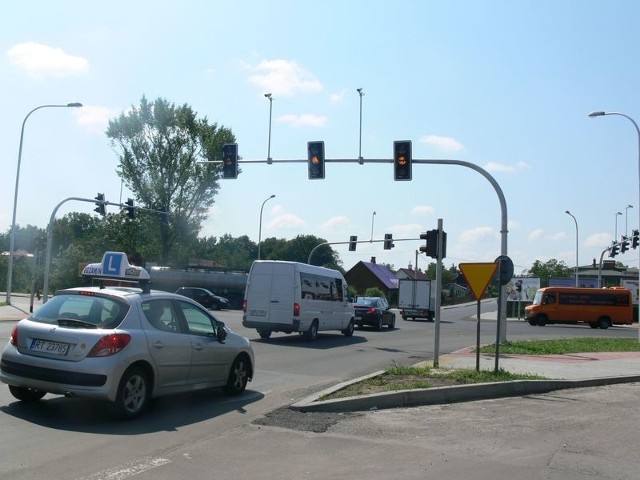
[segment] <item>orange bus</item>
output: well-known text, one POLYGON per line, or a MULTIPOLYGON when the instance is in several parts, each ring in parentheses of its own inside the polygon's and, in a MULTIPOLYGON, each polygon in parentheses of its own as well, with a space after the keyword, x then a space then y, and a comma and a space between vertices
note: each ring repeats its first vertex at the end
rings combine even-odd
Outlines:
POLYGON ((633 305, 630 290, 622 287, 598 288, 547 287, 539 289, 536 293, 532 304, 525 307, 525 318, 531 326, 541 326, 556 323, 565 323, 569 324, 586 323, 592 328, 606 329, 613 325, 627 325, 633 323, 633 305))

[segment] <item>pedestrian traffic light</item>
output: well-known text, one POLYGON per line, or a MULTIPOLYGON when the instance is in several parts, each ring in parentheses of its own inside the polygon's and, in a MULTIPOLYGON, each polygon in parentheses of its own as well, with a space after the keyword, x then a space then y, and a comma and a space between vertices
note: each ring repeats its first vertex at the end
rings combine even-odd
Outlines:
POLYGON ((394 180, 398 181, 411 180, 412 178, 412 162, 411 141, 394 141, 394 154, 393 158, 394 166, 394 180))
POLYGON ((125 203, 126 205, 127 215, 131 220, 135 219, 135 215, 136 211, 134 205, 134 200, 130 198, 129 197, 125 203))
POLYGON ((325 179, 325 174, 324 167, 325 161, 324 142, 322 141, 307 142, 308 154, 308 179, 325 179))
POLYGON ((227 179, 236 179, 238 174, 238 146, 236 142, 232 144, 225 144, 223 147, 223 171, 222 178, 227 179))
POLYGON ((356 251, 357 241, 357 236, 350 236, 349 247, 349 251, 356 251))
POLYGON ((620 245, 620 251, 621 253, 625 253, 629 248, 629 241, 627 237, 625 236, 623 236, 620 245))
POLYGON ((394 247, 392 235, 388 233, 384 235, 384 249, 387 250, 388 250, 394 247))
POLYGON ((609 257, 612 258, 613 258, 619 253, 618 250, 619 247, 617 243, 613 242, 609 250, 609 257))
POLYGON ((98 193, 96 197, 94 197, 96 201, 95 203, 97 207, 93 210, 103 216, 107 215, 106 214, 105 202, 105 198, 103 193, 98 193))

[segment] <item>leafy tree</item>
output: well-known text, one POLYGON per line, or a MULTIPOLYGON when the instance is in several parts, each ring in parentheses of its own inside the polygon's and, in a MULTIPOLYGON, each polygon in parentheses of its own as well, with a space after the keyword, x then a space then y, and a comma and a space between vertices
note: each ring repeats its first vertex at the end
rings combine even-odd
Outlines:
POLYGON ((570 277, 572 274, 572 269, 563 262, 555 259, 551 259, 544 263, 538 260, 536 260, 530 269, 523 272, 523 276, 539 277, 541 286, 542 287, 548 286, 549 278, 554 277, 570 277))
MULTIPOLYGON (((110 121, 106 133, 119 157, 118 175, 133 194, 137 203, 147 209, 158 210, 165 208, 169 210, 168 223, 158 221, 155 225, 160 247, 159 256, 163 263, 167 263, 173 250, 181 248, 184 241, 193 242, 197 235, 219 188, 218 180, 221 174, 221 165, 217 163, 199 163, 219 159, 224 144, 236 142, 231 129, 208 124, 207 118, 198 119, 195 112, 187 104, 178 107, 159 97, 152 104, 143 96, 138 106, 110 121)), ((153 212, 158 220, 157 212, 153 212)))

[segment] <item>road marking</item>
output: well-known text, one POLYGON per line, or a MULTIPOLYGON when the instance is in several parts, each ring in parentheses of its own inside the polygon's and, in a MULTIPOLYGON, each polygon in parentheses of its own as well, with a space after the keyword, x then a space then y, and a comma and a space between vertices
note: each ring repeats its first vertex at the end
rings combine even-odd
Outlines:
POLYGON ((152 469, 171 463, 171 460, 164 458, 147 458, 121 466, 101 471, 79 480, 122 480, 152 469))

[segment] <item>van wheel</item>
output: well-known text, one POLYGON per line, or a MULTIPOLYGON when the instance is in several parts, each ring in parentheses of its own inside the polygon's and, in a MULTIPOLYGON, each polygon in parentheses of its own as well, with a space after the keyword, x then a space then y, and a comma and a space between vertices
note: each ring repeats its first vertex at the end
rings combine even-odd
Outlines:
POLYGON ((547 318, 544 316, 539 316, 537 320, 537 325, 540 326, 545 326, 547 323, 547 318))
POLYGON ((596 323, 589 323, 589 326, 593 329, 594 329, 598 328, 598 324, 596 323))
POLYGON ((610 327, 611 326, 611 322, 609 318, 605 317, 603 317, 598 320, 597 325, 600 329, 606 329, 610 327))
POLYGON ((346 337, 350 337, 353 335, 355 327, 353 319, 351 319, 346 329, 342 330, 342 332, 346 337))
POLYGON ((312 341, 316 339, 317 337, 318 329, 318 325, 317 320, 314 320, 309 328, 305 333, 305 337, 308 341, 312 341))
POLYGON ((532 318, 528 320, 528 323, 532 326, 537 326, 538 324, 538 322, 536 318, 532 318))
POLYGON ((272 332, 269 330, 258 330, 258 333, 261 338, 266 339, 270 338, 272 332))

